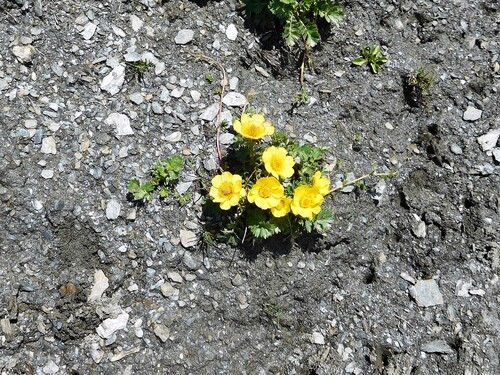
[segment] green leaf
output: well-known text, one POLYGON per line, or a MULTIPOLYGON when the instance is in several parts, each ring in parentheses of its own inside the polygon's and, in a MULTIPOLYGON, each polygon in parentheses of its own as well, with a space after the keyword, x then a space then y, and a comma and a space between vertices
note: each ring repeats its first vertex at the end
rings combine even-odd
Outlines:
POLYGON ((362 57, 359 57, 353 60, 352 61, 353 64, 359 66, 360 66, 368 62, 368 60, 362 57))
POLYGON ((310 47, 314 47, 320 40, 320 36, 316 23, 313 22, 306 19, 304 19, 300 24, 300 29, 301 35, 306 45, 310 47))
POLYGON ((251 232, 255 238, 260 238, 265 239, 270 237, 277 233, 279 233, 279 228, 274 224, 270 222, 260 222, 260 223, 248 226, 251 232))
POLYGON ((332 24, 336 24, 340 22, 344 18, 344 14, 343 7, 339 4, 334 4, 332 5, 330 1, 320 1, 317 7, 318 7, 317 15, 325 19, 328 23, 332 24))
POLYGON ((133 193, 139 190, 140 190, 141 185, 139 180, 137 179, 131 179, 133 180, 129 180, 128 185, 128 191, 131 193, 133 193))
POLYGON ((300 24, 295 21, 296 20, 289 19, 285 24, 284 28, 283 35, 285 42, 286 45, 291 47, 291 46, 295 45, 297 41, 301 38, 301 35, 300 24))
POLYGON ((314 230, 315 230, 320 233, 324 232, 331 228, 331 226, 334 220, 333 213, 327 208, 322 208, 322 209, 319 213, 315 218, 313 222, 314 230))
POLYGON ((166 187, 162 187, 160 190, 160 197, 163 198, 168 197, 166 196, 170 195, 171 191, 167 188, 166 187))
POLYGON ((373 72, 373 73, 377 74, 379 72, 380 66, 376 63, 371 62, 370 65, 373 72))

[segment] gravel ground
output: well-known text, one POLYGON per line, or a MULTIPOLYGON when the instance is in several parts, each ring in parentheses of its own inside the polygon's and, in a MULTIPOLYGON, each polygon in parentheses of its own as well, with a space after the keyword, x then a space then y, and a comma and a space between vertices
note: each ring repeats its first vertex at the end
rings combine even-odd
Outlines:
MULTIPOLYGON (((255 28, 247 22, 235 1, 82 1, 0 0, 0 338, 0 374, 440 374, 491 375, 500 374, 499 268, 500 264, 500 199, 499 12, 496 0, 344 1, 346 17, 313 53, 317 75, 307 75, 310 103, 296 106, 294 97, 299 88, 295 50, 286 52, 272 39, 280 32, 265 26, 255 28), (335 227, 326 235, 288 247, 279 243, 249 250, 221 245, 202 250, 193 244, 202 234, 200 186, 216 173, 218 164, 214 138, 218 103, 219 69, 199 58, 201 53, 223 64, 230 82, 223 115, 229 119, 242 113, 235 93, 252 96, 250 105, 299 139, 330 147, 329 163, 343 162, 332 174, 351 172, 359 176, 375 167, 399 170, 399 176, 388 181, 368 180, 368 190, 335 195, 326 203, 336 213, 335 227), (186 205, 156 199, 141 207, 127 199, 127 180, 148 177, 152 163, 174 154, 184 154, 188 161, 179 189, 191 193, 195 199, 186 205), (404 76, 424 65, 437 74, 433 88, 418 107, 404 96, 404 76), (389 59, 378 75, 350 63, 365 47, 378 42, 389 59), (152 68, 139 75, 130 74, 131 62, 149 60, 152 68)), ((223 149, 232 137, 223 132, 223 149)))

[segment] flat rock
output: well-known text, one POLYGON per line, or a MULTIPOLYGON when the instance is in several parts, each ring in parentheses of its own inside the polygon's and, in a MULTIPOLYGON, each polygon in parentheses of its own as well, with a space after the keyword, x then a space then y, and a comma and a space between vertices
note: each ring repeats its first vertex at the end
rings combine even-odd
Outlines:
POLYGON ((86 24, 82 32, 81 33, 82 37, 86 40, 90 40, 93 36, 95 33, 97 29, 97 25, 91 22, 90 22, 86 24))
POLYGON ((415 285, 409 288, 410 295, 414 298, 418 306, 423 307, 428 307, 443 304, 443 298, 438 286, 434 279, 430 279, 428 280, 418 280, 415 285))
POLYGON ((319 332, 313 332, 311 336, 311 343, 318 345, 324 345, 325 343, 324 336, 319 332))
POLYGON ((108 125, 116 127, 116 135, 121 136, 131 135, 135 133, 134 132, 130 125, 130 121, 127 115, 122 114, 118 113, 112 113, 103 121, 108 125))
POLYGON ((97 270, 94 274, 94 283, 92 287, 92 288, 87 300, 90 302, 96 301, 100 299, 105 291, 109 286, 109 282, 107 278, 102 270, 97 270))
POLYGON ((196 245, 198 243, 198 239, 196 235, 193 231, 181 230, 180 233, 181 245, 186 248, 192 247, 196 245))
POLYGON ((21 64, 26 64, 31 62, 33 58, 35 53, 35 49, 33 46, 29 45, 25 45, 21 46, 15 46, 11 49, 14 55, 21 64))
POLYGON ((118 330, 126 328, 129 316, 129 314, 125 312, 121 312, 116 318, 109 318, 103 321, 96 329, 97 334, 102 338, 106 339, 112 336, 118 330))
POLYGON ((57 153, 56 142, 54 138, 55 137, 50 136, 42 139, 41 153, 46 154, 55 154, 57 153))
POLYGON ((184 45, 192 41, 192 40, 194 36, 194 31, 190 29, 183 29, 179 31, 174 39, 175 43, 179 45, 184 45))
POLYGON ((161 292, 164 297, 168 298, 172 296, 177 295, 179 294, 179 290, 175 288, 168 282, 167 282, 163 284, 160 289, 161 292))
POLYGON ((206 108, 204 110, 200 116, 201 119, 207 121, 213 121, 217 116, 219 109, 219 105, 218 103, 214 103, 206 108))
POLYGON ((45 169, 41 171, 41 176, 46 179, 50 179, 53 178, 54 174, 54 171, 51 169, 45 169))
POLYGON ((112 199, 107 203, 106 210, 106 215, 107 219, 112 220, 113 220, 117 219, 120 213, 121 209, 121 205, 117 200, 113 199, 112 199))
POLYGON ((480 110, 474 107, 470 106, 468 106, 466 110, 463 114, 463 120, 468 121, 475 121, 481 118, 482 112, 482 110, 480 110))
POLYGON ((154 328, 154 332, 157 337, 163 342, 165 342, 167 341, 169 337, 169 332, 170 334, 168 327, 162 324, 155 324, 154 328))
POLYGON ((124 82, 125 78, 125 67, 122 63, 113 69, 109 74, 104 77, 101 83, 100 88, 105 91, 107 91, 111 96, 119 92, 124 82))
POLYGON ((454 352, 452 348, 443 340, 435 340, 426 343, 422 345, 421 350, 422 351, 426 353, 448 354, 452 354, 454 352))
POLYGON ((130 17, 131 26, 133 31, 136 32, 138 32, 142 27, 144 23, 138 16, 132 14, 130 17))
POLYGON ((491 130, 487 133, 477 138, 478 143, 480 144, 481 148, 483 151, 487 151, 492 149, 495 147, 498 140, 500 136, 500 127, 499 129, 495 129, 491 130))
POLYGON ((235 41, 237 37, 238 33, 238 31, 235 25, 233 24, 229 24, 226 29, 225 33, 227 38, 232 41, 235 41))
POLYGON ((182 137, 182 133, 179 131, 175 131, 177 132, 174 132, 165 137, 165 140, 168 142, 173 143, 181 141, 182 137))
POLYGON ((226 94, 223 99, 223 103, 228 106, 235 107, 241 107, 247 104, 248 102, 246 97, 242 94, 235 92, 231 92, 227 94, 226 94))

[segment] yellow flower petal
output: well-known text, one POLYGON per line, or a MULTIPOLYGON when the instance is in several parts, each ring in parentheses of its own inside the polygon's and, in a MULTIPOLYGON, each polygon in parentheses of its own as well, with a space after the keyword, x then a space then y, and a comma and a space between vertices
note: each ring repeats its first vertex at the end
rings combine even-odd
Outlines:
POLYGON ((284 188, 279 181, 274 177, 265 177, 260 179, 259 179, 248 193, 248 198, 247 198, 250 203, 255 203, 259 208, 264 209, 269 209, 275 207, 279 205, 280 201, 284 194, 284 188))
POLYGON ((287 215, 290 211, 290 205, 292 201, 292 198, 284 197, 283 197, 277 206, 271 208, 271 212, 274 217, 283 217, 287 215))
POLYGON ((215 176, 212 180, 212 184, 209 193, 215 203, 220 203, 220 209, 227 210, 239 204, 239 200, 246 195, 246 191, 242 187, 242 178, 238 175, 234 175, 229 172, 224 172, 220 175, 215 176))
POLYGON ((295 163, 292 157, 287 155, 287 150, 282 147, 278 147, 272 146, 267 149, 263 152, 262 158, 266 170, 272 175, 276 178, 280 178, 280 177, 285 179, 290 177, 295 173, 293 168, 295 163))
POLYGON ((293 199, 290 206, 292 211, 294 215, 299 216, 306 219, 312 220, 321 210, 321 206, 324 200, 323 196, 320 194, 316 188, 308 186, 298 186, 295 190, 293 199))
POLYGON ((246 138, 256 140, 260 139, 267 135, 272 135, 274 132, 274 128, 270 122, 265 120, 264 116, 260 114, 250 115, 244 113, 239 120, 235 120, 233 124, 233 129, 239 134, 246 138))
POLYGON ((328 194, 329 194, 330 180, 326 177, 322 177, 322 176, 320 171, 316 171, 313 177, 313 188, 317 189, 320 194, 324 196, 328 194))

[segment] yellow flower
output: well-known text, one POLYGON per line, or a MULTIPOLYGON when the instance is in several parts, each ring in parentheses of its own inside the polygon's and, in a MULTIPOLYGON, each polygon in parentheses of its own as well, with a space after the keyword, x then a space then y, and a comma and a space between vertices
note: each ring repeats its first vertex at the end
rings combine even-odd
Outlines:
POLYGON ((263 209, 267 209, 272 208, 278 206, 284 194, 284 188, 276 178, 272 177, 259 178, 248 194, 248 201, 251 203, 255 203, 259 208, 263 209))
POLYGON ((266 170, 272 175, 277 178, 281 177, 285 179, 291 177, 294 172, 293 165, 294 167, 294 161, 292 157, 287 155, 287 150, 282 147, 278 147, 272 146, 267 149, 263 152, 262 158, 266 170))
POLYGON ((259 114, 251 115, 244 113, 241 117, 241 119, 234 122, 233 125, 234 130, 241 135, 246 138, 257 140, 267 135, 272 135, 275 130, 270 121, 266 121, 263 115, 259 114))
POLYGON ((320 171, 316 171, 314 174, 313 179, 313 188, 317 189, 320 194, 324 196, 328 194, 329 192, 330 181, 329 181, 328 177, 322 177, 320 171))
POLYGON ((282 197, 279 203, 276 207, 271 207, 271 212, 274 217, 283 217, 287 215, 290 211, 290 205, 292 201, 292 198, 284 197, 282 197))
POLYGON ((300 216, 303 218, 312 220, 321 210, 321 206, 324 200, 323 196, 320 194, 316 188, 308 186, 298 186, 295 190, 293 199, 291 203, 291 210, 295 216, 300 216))
POLYGON ((238 205, 240 198, 244 197, 246 193, 242 186, 242 177, 238 175, 234 175, 229 172, 224 172, 220 175, 216 175, 212 180, 212 185, 209 193, 215 203, 220 203, 220 208, 224 210, 229 210, 233 206, 238 205))

